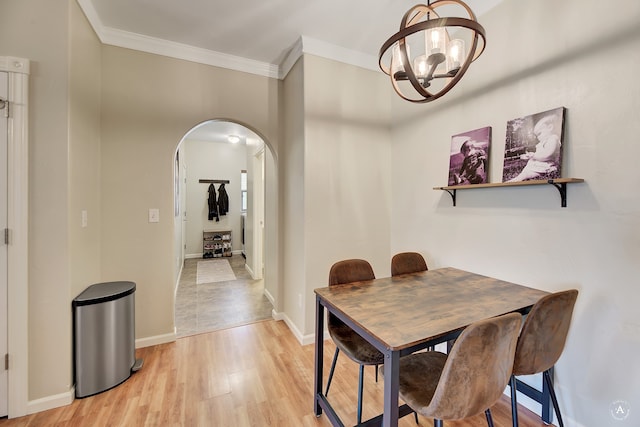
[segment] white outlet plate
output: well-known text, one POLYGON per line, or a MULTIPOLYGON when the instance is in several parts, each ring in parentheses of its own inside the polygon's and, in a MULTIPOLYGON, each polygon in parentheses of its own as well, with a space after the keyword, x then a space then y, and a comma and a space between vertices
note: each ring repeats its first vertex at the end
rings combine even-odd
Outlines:
POLYGON ((151 208, 148 213, 148 221, 151 223, 155 223, 159 222, 159 209, 151 208))
POLYGON ((88 225, 88 214, 86 210, 82 210, 81 213, 81 226, 82 228, 86 228, 88 225))

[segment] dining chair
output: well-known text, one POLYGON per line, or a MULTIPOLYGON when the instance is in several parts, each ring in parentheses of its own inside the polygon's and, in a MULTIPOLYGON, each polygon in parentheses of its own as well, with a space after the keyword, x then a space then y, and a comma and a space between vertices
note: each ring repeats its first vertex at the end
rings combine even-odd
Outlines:
POLYGON ((518 313, 511 313, 476 322, 465 328, 449 354, 436 351, 419 352, 400 358, 399 379, 399 396, 414 411, 424 416, 434 418, 434 427, 444 427, 444 420, 458 420, 465 419, 484 412, 489 427, 494 427, 490 408, 501 396, 510 379, 512 370, 518 333, 522 322, 522 316, 518 313))
MULTIPOLYGON (((402 252, 394 255, 391 261, 391 271, 392 277, 395 276, 423 271, 427 271, 428 269, 426 262, 423 256, 416 252, 402 252)), ((434 346, 429 346, 426 350, 433 350, 434 346)), ((452 340, 450 345, 454 342, 452 340)))
POLYGON ((393 256, 391 262, 391 275, 395 276, 403 274, 412 273, 423 271, 427 271, 428 269, 426 262, 423 256, 416 252, 402 252, 393 256))
POLYGON ((554 410, 558 419, 559 427, 564 427, 551 377, 550 370, 555 364, 563 352, 575 304, 578 294, 577 290, 573 289, 547 295, 540 299, 533 307, 526 318, 517 343, 513 372, 510 380, 512 412, 512 423, 514 427, 518 425, 516 376, 543 373, 543 379, 549 390, 554 410))
MULTIPOLYGON (((336 346, 325 392, 325 396, 328 394, 340 350, 344 352, 348 357, 360 365, 357 415, 358 425, 362 420, 362 405, 364 365, 379 365, 384 363, 384 357, 382 353, 334 315, 329 312, 328 319, 328 331, 336 346)), ((329 274, 329 286, 376 279, 371 265, 366 260, 358 259, 349 259, 337 262, 332 265, 329 274)))

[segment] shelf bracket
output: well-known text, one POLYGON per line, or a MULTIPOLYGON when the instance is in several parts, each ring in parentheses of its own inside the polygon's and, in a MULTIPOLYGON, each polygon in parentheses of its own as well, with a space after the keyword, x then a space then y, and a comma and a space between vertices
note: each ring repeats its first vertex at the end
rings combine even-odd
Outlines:
POLYGON ((452 199, 453 207, 457 206, 456 205, 457 190, 455 189, 451 190, 447 189, 444 190, 448 193, 449 193, 452 199))
POLYGON ((548 180, 548 183, 552 185, 559 191, 561 199, 561 207, 565 208, 567 205, 567 194, 566 183, 555 183, 554 180, 548 180))

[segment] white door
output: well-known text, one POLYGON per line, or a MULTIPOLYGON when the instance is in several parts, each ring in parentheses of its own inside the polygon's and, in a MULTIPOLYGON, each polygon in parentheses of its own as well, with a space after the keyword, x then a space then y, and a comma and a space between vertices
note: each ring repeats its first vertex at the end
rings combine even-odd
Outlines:
POLYGON ((4 72, 0 72, 0 416, 4 416, 8 415, 8 373, 5 367, 5 356, 8 352, 7 346, 8 342, 7 309, 7 257, 8 249, 5 240, 5 230, 7 226, 7 153, 8 136, 7 129, 9 105, 3 101, 8 99, 8 73, 4 72))

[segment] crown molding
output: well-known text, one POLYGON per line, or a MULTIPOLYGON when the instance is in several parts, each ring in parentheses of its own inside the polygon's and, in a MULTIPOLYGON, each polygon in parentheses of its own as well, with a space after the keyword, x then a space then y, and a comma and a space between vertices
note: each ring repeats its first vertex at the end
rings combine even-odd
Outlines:
POLYGON ((100 37, 104 44, 112 45, 189 61, 258 75, 273 78, 279 78, 279 67, 276 65, 212 51, 183 44, 124 31, 106 28, 100 37))
POLYGON ((277 65, 256 61, 244 58, 212 51, 183 44, 111 28, 104 26, 99 16, 90 0, 78 0, 79 5, 101 42, 106 44, 189 61, 273 78, 279 78, 279 69, 277 65))
POLYGON ((355 66, 373 71, 380 71, 377 57, 357 51, 352 50, 309 37, 305 36, 301 36, 302 42, 302 49, 303 53, 317 56, 355 66))
POLYGON ((297 61, 303 54, 303 40, 300 36, 289 51, 284 59, 280 65, 280 73, 279 77, 281 80, 284 79, 291 70, 297 61))
POLYGON ((106 44, 203 64, 249 73, 271 78, 284 79, 299 58, 304 54, 309 54, 375 71, 378 70, 377 57, 355 51, 305 36, 301 36, 292 47, 281 64, 271 64, 191 46, 166 40, 115 29, 104 26, 91 1, 87 0, 77 0, 80 7, 102 43, 106 44))

